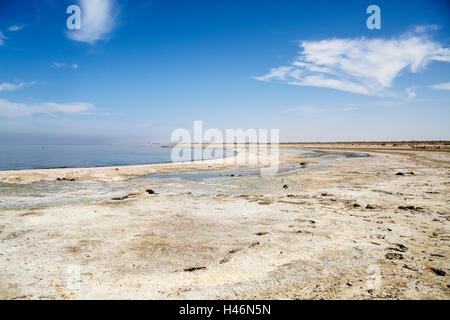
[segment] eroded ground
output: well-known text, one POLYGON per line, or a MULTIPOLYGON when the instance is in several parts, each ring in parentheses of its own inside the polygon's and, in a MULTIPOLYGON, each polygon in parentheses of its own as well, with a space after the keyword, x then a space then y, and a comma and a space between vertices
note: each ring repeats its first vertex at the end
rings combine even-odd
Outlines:
MULTIPOLYGON (((127 168, 67 169, 33 172, 1 173, 0 201, 0 299, 75 299, 79 298, 172 299, 357 299, 378 298, 401 299, 450 299, 449 262, 449 223, 450 153, 409 150, 369 150, 372 156, 367 158, 348 158, 338 155, 318 156, 306 155, 287 155, 282 158, 283 164, 298 165, 304 169, 291 174, 276 176, 229 176, 192 180, 176 178, 138 178, 143 174, 165 172, 164 168, 155 171, 154 167, 127 168)), ((185 165, 184 169, 215 169, 214 163, 209 162, 198 165, 185 165)))

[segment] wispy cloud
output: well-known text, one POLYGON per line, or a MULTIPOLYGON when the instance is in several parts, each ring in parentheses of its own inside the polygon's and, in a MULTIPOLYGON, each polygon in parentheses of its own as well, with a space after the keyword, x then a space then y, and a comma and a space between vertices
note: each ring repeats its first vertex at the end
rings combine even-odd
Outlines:
POLYGON ((19 31, 25 27, 22 25, 18 26, 20 25, 13 25, 7 28, 7 30, 11 32, 14 32, 19 31))
POLYGON ((410 88, 407 88, 406 90, 408 97, 408 99, 412 99, 416 97, 416 91, 415 93, 414 89, 410 88))
POLYGON ((450 82, 446 82, 448 83, 443 83, 431 85, 430 88, 438 90, 450 90, 450 82))
POLYGON ((424 69, 432 60, 443 61, 450 61, 450 49, 441 47, 442 45, 430 39, 426 32, 435 28, 426 27, 417 27, 415 32, 402 35, 401 37, 390 39, 368 39, 364 38, 348 39, 330 39, 319 41, 301 41, 300 46, 301 50, 295 60, 287 66, 272 68, 268 74, 253 78, 262 81, 278 80, 292 85, 322 87, 335 89, 359 94, 381 96, 387 95, 387 89, 391 87, 394 79, 399 76, 402 71, 409 70, 412 74, 424 69))
POLYGON ((119 10, 115 0, 80 0, 79 2, 81 10, 81 29, 67 31, 67 37, 73 40, 92 44, 99 40, 103 40, 107 38, 110 33, 116 26, 116 20, 119 10))
POLYGON ((53 62, 51 66, 51 67, 56 68, 65 68, 67 67, 73 69, 78 69, 78 64, 74 63, 73 64, 69 64, 62 62, 53 62))
POLYGON ((285 114, 294 114, 309 115, 313 115, 321 113, 326 113, 328 114, 334 112, 346 112, 355 111, 359 109, 355 106, 356 105, 350 104, 349 105, 342 107, 335 107, 331 108, 327 107, 319 107, 311 105, 302 105, 292 108, 284 110, 280 113, 285 114))
POLYGON ((53 115, 58 113, 69 114, 81 114, 86 112, 94 108, 93 104, 81 102, 76 102, 64 104, 52 103, 53 102, 44 103, 33 105, 29 105, 22 103, 17 103, 11 102, 0 98, 0 116, 10 118, 30 117, 35 114, 44 114, 53 115))
POLYGON ((26 86, 33 85, 37 82, 34 81, 32 82, 27 82, 29 83, 24 82, 10 83, 0 83, 0 91, 14 91, 19 90, 25 87, 26 86))
POLYGON ((0 46, 3 46, 4 44, 4 39, 6 39, 6 37, 2 31, 0 31, 0 46))
POLYGON ((293 113, 312 114, 317 113, 321 111, 318 107, 313 106, 309 105, 302 105, 300 106, 299 106, 285 110, 281 113, 293 113))

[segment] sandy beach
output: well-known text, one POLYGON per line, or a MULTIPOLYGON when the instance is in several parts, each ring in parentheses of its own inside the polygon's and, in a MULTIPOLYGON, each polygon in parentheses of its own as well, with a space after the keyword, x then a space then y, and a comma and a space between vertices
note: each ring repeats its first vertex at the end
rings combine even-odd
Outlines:
POLYGON ((0 299, 450 299, 450 229, 449 224, 450 156, 448 144, 391 144, 284 144, 279 148, 324 150, 310 154, 280 154, 280 165, 296 169, 279 175, 267 176, 235 173, 203 178, 197 174, 216 171, 245 170, 253 166, 226 164, 220 159, 191 163, 94 168, 0 171, 0 299), (367 157, 353 157, 351 152, 366 153, 367 157), (194 179, 176 175, 188 172, 194 179))

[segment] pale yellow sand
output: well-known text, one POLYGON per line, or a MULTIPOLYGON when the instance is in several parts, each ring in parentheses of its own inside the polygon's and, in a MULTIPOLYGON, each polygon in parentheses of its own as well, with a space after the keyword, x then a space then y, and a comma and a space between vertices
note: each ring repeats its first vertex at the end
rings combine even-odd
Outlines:
MULTIPOLYGON (((282 163, 308 162, 308 166, 330 165, 326 168, 282 176, 262 177, 238 177, 206 180, 198 182, 182 180, 149 180, 133 186, 133 194, 123 201, 104 200, 93 203, 78 203, 0 211, 0 299, 76 299, 80 298, 171 299, 236 299, 368 299, 372 298, 405 299, 450 299, 449 198, 450 153, 409 150, 373 150, 371 158, 318 157, 310 158, 306 155, 283 155, 282 163), (446 272, 445 276, 438 275, 432 268, 446 272), (147 194, 146 187, 153 189, 158 194, 147 194), (397 176, 396 172, 404 172, 405 176, 397 176), (403 210, 399 206, 415 208, 403 210)), ((108 183, 155 172, 217 168, 214 160, 205 163, 122 167, 118 168, 64 169, 6 172, 0 172, 0 182, 51 180, 63 177, 81 180, 102 180, 108 183)), ((367 146, 351 146, 356 150, 367 150, 367 146)))

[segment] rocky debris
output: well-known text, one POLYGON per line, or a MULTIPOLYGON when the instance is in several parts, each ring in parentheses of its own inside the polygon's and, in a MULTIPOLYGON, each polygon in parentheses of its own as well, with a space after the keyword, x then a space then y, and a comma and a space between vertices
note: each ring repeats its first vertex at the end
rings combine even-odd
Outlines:
POLYGON ((137 195, 136 193, 132 193, 124 196, 119 197, 115 197, 111 198, 111 200, 120 201, 120 200, 124 200, 130 197, 137 195))
POLYGON ((367 204, 365 208, 366 209, 371 210, 375 209, 375 207, 369 204, 367 204))
POLYGON ((408 210, 413 211, 424 212, 424 209, 422 207, 408 206, 399 206, 398 209, 403 210, 408 210))
POLYGON ((191 267, 183 269, 183 271, 188 272, 192 272, 201 270, 205 270, 207 268, 203 266, 200 267, 191 267))
MULTIPOLYGON (((401 172, 397 172, 396 175, 399 176, 405 176, 405 174, 405 173, 401 172)), ((411 171, 409 172, 407 172, 406 174, 411 175, 415 175, 415 173, 411 171)))
POLYGON ((255 247, 256 246, 260 245, 260 242, 257 241, 252 243, 248 246, 251 248, 255 247))
POLYGON ((261 236, 269 234, 268 232, 256 232, 258 233, 254 233, 254 235, 259 236, 261 236))
POLYGON ((58 178, 55 180, 60 181, 76 181, 76 179, 74 178, 58 178))
POLYGON ((411 267, 406 264, 405 265, 404 263, 403 268, 413 271, 417 271, 418 270, 411 267))
POLYGON ((284 184, 283 187, 283 189, 287 189, 290 187, 286 184, 284 184))
POLYGON ((430 267, 430 268, 436 275, 441 276, 445 276, 446 274, 446 272, 442 270, 436 268, 430 267))
POLYGON ((396 251, 401 252, 406 252, 408 250, 407 247, 401 244, 395 244, 397 246, 396 248, 392 247, 391 247, 388 249, 396 251))
POLYGON ((155 194, 155 191, 151 189, 147 189, 146 192, 149 194, 155 194))
POLYGON ((237 248, 239 249, 232 249, 228 251, 228 256, 225 257, 221 260, 220 260, 219 264, 223 264, 229 262, 229 261, 231 257, 229 256, 230 254, 231 255, 241 250, 241 249, 237 248))
POLYGON ((307 164, 307 162, 300 162, 299 165, 304 166, 308 165, 307 164))
POLYGON ((355 203, 353 205, 354 208, 358 208, 361 207, 359 204, 355 203))
POLYGON ((223 258, 223 259, 219 261, 219 264, 223 264, 229 262, 230 258, 228 257, 227 257, 223 258))
POLYGON ((386 259, 391 260, 401 260, 403 259, 403 255, 399 253, 392 253, 390 252, 385 255, 385 256, 386 259))
POLYGON ((442 257, 443 259, 444 255, 438 254, 430 254, 430 256, 435 257, 442 257))
POLYGON ((321 196, 326 197, 324 196, 328 196, 328 193, 327 192, 323 192, 322 191, 321 196))

